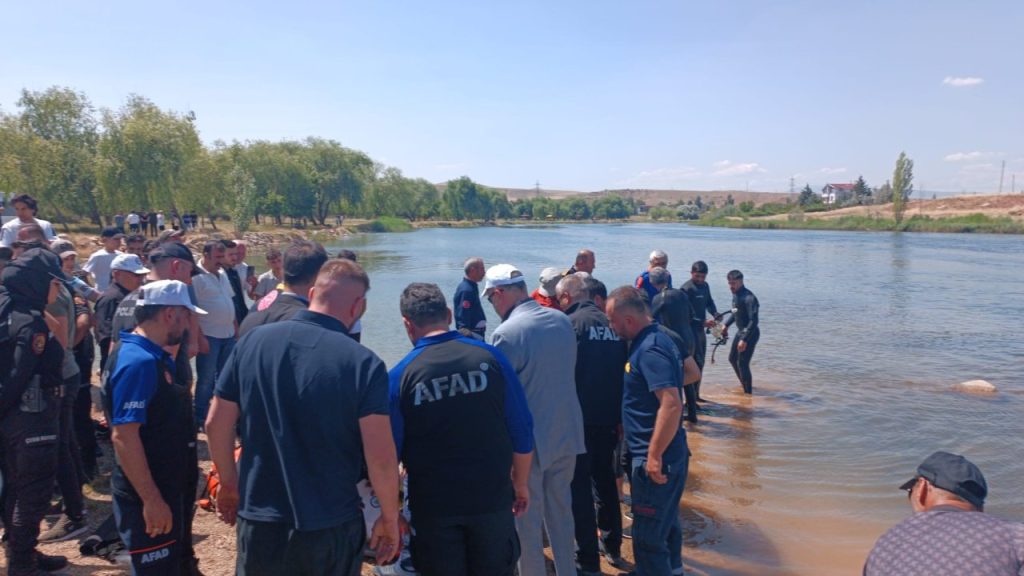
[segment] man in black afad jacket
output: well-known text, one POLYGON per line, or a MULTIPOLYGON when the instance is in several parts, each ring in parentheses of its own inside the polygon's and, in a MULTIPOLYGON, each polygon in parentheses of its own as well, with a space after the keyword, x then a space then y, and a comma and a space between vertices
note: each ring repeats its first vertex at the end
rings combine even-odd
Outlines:
POLYGON ((752 376, 750 368, 750 363, 760 336, 759 323, 759 304, 755 295, 744 286, 742 271, 732 270, 727 275, 728 284, 733 296, 732 308, 736 311, 726 323, 727 327, 735 321, 739 331, 734 339, 729 356, 729 360, 735 371, 746 394, 752 394, 752 376))
POLYGON ((43 248, 31 248, 6 265, 0 277, 0 374, 0 439, 2 447, 6 494, 3 516, 9 542, 7 547, 8 573, 12 576, 37 576, 63 568, 68 563, 64 557, 43 555, 36 550, 40 524, 48 508, 56 477, 60 405, 64 348, 51 336, 43 316, 44 307, 56 300, 61 284, 60 262, 56 255, 43 248))
POLYGON ((585 281, 577 275, 568 275, 557 284, 556 293, 559 303, 570 319, 577 337, 576 385, 583 416, 586 448, 587 452, 578 456, 572 488, 572 501, 580 574, 600 574, 596 527, 600 528, 605 557, 616 567, 621 567, 622 526, 614 466, 614 452, 618 442, 623 390, 623 372, 627 355, 626 343, 611 330, 606 315, 591 301, 585 281), (595 524, 595 495, 597 508, 595 524))

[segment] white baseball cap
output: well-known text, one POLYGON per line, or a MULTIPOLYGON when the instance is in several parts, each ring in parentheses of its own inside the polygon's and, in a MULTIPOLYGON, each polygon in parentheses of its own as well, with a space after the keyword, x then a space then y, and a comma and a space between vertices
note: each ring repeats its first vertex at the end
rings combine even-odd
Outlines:
POLYGON ((136 274, 146 274, 151 271, 144 266, 141 260, 137 255, 125 253, 116 256, 111 263, 111 270, 117 270, 124 271, 136 274))
POLYGON ((160 280, 145 284, 140 288, 141 296, 136 302, 135 306, 182 306, 199 315, 206 315, 207 312, 197 307, 190 298, 187 285, 180 281, 174 280, 160 280))
POLYGON ((481 298, 486 298, 495 288, 520 283, 525 283, 525 279, 520 271, 514 266, 510 264, 498 264, 491 267, 486 271, 484 281, 484 288, 481 294, 481 298))

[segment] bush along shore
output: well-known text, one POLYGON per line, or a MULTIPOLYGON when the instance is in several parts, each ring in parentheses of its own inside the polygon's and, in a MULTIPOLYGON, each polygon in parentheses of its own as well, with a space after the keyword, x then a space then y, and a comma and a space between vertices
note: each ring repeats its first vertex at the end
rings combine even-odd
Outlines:
POLYGON ((792 229, 815 230, 924 232, 963 233, 1024 234, 1024 222, 1017 221, 1009 217, 994 217, 981 214, 972 214, 960 216, 950 216, 935 218, 923 215, 913 215, 899 223, 892 218, 852 215, 830 218, 813 218, 797 212, 790 214, 784 219, 745 218, 741 217, 725 217, 701 219, 691 223, 695 225, 719 227, 756 229, 792 229))

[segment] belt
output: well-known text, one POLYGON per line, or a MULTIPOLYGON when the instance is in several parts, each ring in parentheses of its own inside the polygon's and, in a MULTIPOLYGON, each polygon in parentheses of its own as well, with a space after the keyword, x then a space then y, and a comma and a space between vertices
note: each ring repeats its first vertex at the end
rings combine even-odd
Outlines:
POLYGON ((41 391, 46 396, 54 398, 62 398, 65 394, 64 385, 59 385, 59 386, 48 388, 42 388, 41 391))

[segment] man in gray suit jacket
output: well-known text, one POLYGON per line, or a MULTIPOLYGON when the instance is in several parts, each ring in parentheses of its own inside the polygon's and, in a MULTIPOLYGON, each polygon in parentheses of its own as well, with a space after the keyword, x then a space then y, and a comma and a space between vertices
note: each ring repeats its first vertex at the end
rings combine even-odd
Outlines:
POLYGON ((542 528, 546 528, 551 545, 556 571, 559 576, 572 576, 576 574, 571 488, 577 455, 585 452, 583 422, 575 385, 576 336, 568 317, 561 312, 542 307, 531 299, 522 272, 508 264, 499 264, 487 270, 482 296, 490 301, 503 322, 492 334, 492 343, 508 357, 524 388, 528 405, 534 419, 535 448, 529 479, 530 504, 525 514, 516 520, 522 549, 519 567, 520 576, 542 576, 546 575, 543 550, 542 528))

